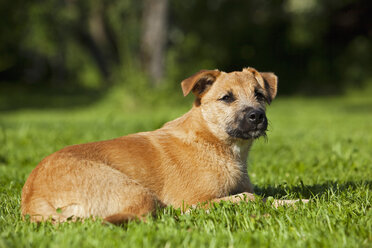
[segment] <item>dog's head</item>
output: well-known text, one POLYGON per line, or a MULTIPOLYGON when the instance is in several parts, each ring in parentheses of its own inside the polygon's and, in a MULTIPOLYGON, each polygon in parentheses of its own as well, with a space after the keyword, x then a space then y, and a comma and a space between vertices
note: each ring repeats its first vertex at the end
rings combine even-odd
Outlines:
POLYGON ((216 70, 203 70, 184 80, 181 84, 183 93, 186 97, 192 91, 196 97, 193 107, 200 108, 202 115, 210 130, 216 135, 222 138, 235 139, 252 140, 264 135, 267 128, 268 122, 265 112, 265 108, 266 104, 270 104, 275 97, 277 92, 277 78, 273 73, 267 72, 261 73, 252 68, 246 68, 239 72, 235 72, 227 73, 216 70))

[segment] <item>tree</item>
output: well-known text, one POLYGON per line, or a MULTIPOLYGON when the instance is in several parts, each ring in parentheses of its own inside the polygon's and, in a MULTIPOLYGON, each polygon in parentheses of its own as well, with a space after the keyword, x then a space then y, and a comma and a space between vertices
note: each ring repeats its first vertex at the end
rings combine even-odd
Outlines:
POLYGON ((143 8, 142 24, 141 47, 141 59, 142 65, 145 71, 151 79, 153 84, 155 85, 159 84, 163 76, 164 72, 164 67, 165 49, 167 34, 167 22, 168 0, 145 0, 143 8))

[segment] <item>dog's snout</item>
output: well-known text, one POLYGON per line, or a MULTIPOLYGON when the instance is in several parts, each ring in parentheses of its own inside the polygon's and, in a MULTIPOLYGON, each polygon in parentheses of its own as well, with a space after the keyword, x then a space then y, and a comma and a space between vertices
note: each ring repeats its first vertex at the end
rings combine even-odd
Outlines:
POLYGON ((246 114, 246 119, 250 122, 254 124, 259 124, 263 123, 265 118, 265 114, 264 111, 260 110, 252 110, 246 114))
POLYGON ((265 134, 267 127, 268 123, 265 112, 264 110, 259 108, 248 107, 244 109, 242 113, 238 115, 236 120, 238 125, 234 128, 231 128, 227 131, 231 136, 246 139, 255 139, 265 134))

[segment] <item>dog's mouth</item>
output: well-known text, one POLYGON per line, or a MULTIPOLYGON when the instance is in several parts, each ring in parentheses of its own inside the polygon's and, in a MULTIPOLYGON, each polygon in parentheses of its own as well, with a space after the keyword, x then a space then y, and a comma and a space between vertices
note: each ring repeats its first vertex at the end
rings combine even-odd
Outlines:
POLYGON ((259 129, 249 130, 245 131, 240 129, 227 129, 227 132, 231 137, 236 138, 247 140, 250 139, 256 139, 262 137, 266 137, 266 128, 264 129, 259 129))
POLYGON ((253 131, 249 131, 248 134, 252 139, 256 139, 262 136, 266 136, 266 130, 257 130, 253 131))

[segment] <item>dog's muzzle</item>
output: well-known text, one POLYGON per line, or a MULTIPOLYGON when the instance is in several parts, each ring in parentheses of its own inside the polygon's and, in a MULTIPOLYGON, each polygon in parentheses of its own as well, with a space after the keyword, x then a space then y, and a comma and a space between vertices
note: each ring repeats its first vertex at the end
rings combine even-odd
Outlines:
POLYGON ((227 133, 231 136, 235 138, 248 139, 255 139, 261 136, 265 135, 267 128, 268 122, 264 110, 260 109, 255 109, 250 107, 245 109, 238 115, 234 124, 230 125, 227 129, 227 133))

